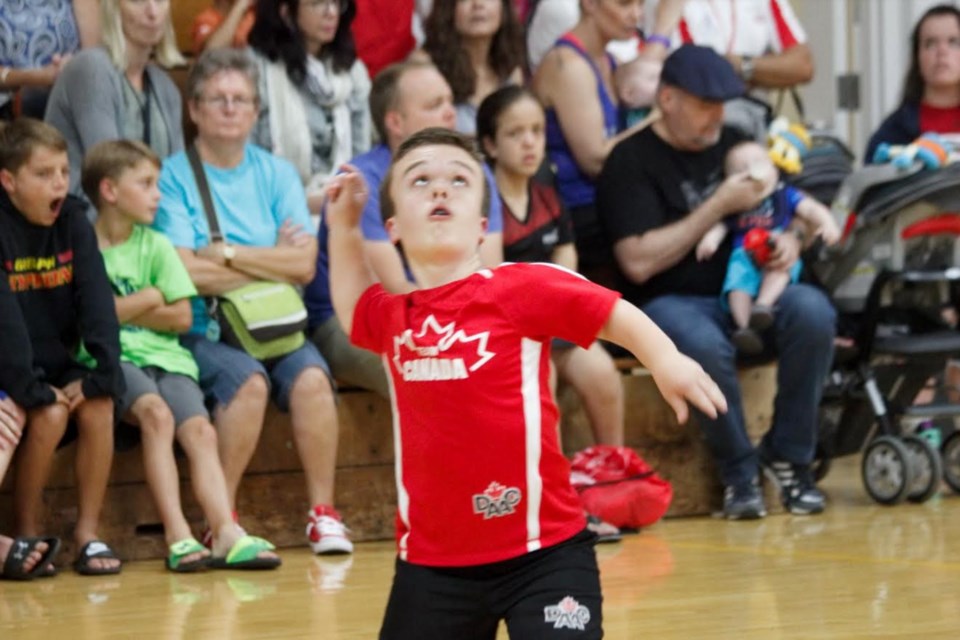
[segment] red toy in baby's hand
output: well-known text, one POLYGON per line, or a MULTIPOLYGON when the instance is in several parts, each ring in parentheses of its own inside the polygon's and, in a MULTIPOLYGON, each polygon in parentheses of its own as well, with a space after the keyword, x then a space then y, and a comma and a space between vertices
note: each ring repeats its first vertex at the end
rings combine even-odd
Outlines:
POLYGON ((775 242, 768 230, 759 228, 748 230, 744 237, 743 247, 748 254, 757 266, 762 267, 769 262, 772 252, 775 247, 775 242))

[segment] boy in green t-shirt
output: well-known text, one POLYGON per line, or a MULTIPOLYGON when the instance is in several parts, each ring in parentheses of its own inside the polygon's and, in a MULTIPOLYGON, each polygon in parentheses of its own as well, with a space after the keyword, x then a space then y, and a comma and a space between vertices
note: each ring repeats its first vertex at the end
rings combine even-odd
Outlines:
POLYGON ((146 476, 163 523, 169 551, 165 566, 172 571, 189 572, 210 566, 218 568, 275 568, 281 564, 273 545, 265 540, 247 535, 233 519, 225 479, 218 455, 217 438, 197 382, 198 369, 192 355, 179 344, 178 334, 189 330, 192 320, 190 298, 198 293, 170 241, 150 228, 158 206, 160 159, 139 141, 117 140, 98 144, 86 154, 82 172, 82 187, 98 211, 95 232, 113 290, 120 330, 121 365, 128 387, 116 411, 123 421, 140 427, 146 476), (213 534, 212 554, 193 537, 181 507, 178 476, 173 449, 174 436, 188 456, 192 486, 213 534))

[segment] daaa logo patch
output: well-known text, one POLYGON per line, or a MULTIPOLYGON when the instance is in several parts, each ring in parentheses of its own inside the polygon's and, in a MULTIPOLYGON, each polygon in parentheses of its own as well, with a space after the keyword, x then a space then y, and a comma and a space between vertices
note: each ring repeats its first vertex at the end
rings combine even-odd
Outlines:
POLYGON ((544 608, 545 622, 549 624, 552 623, 555 629, 565 629, 584 630, 591 618, 588 608, 582 605, 571 596, 566 596, 556 605, 549 605, 544 608))
POLYGON ((514 513, 516 506, 520 503, 522 495, 520 489, 515 487, 507 487, 493 480, 483 493, 472 496, 474 513, 483 515, 484 519, 506 516, 514 513))

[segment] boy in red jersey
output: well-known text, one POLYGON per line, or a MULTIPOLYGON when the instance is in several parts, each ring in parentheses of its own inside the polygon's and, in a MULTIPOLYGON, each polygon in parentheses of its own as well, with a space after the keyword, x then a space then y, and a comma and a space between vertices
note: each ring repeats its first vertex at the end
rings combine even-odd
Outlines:
POLYGON ((482 268, 478 255, 490 196, 473 141, 446 129, 426 129, 403 142, 381 187, 381 208, 391 240, 400 243, 421 290, 402 295, 389 294, 372 280, 364 262, 359 220, 367 195, 362 177, 349 166, 328 188, 332 296, 336 312, 357 345, 380 353, 390 374, 394 416, 398 495, 398 561, 380 638, 494 639, 499 621, 505 619, 511 638, 602 637, 601 592, 593 542, 557 439, 558 413, 548 385, 550 339, 557 336, 585 346, 599 336, 625 345, 648 367, 669 404, 685 421, 688 400, 710 416, 727 408, 719 389, 695 362, 680 354, 671 342, 644 314, 614 293, 562 268, 539 264, 509 264, 493 269, 482 268))

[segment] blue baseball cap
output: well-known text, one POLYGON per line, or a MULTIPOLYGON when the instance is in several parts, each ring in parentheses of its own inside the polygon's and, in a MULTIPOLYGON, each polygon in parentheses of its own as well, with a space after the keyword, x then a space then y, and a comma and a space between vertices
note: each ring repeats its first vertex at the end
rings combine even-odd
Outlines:
POLYGON ((742 96, 746 89, 745 84, 728 61, 709 47, 690 44, 684 44, 669 55, 664 61, 661 73, 661 83, 674 86, 702 99, 721 102, 742 96))

